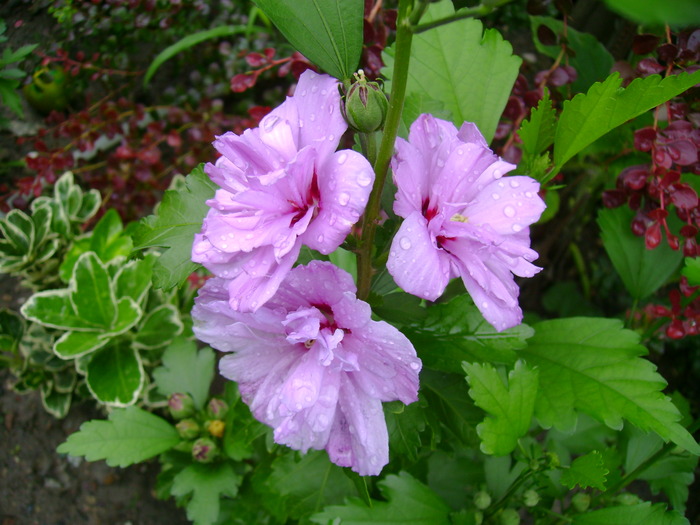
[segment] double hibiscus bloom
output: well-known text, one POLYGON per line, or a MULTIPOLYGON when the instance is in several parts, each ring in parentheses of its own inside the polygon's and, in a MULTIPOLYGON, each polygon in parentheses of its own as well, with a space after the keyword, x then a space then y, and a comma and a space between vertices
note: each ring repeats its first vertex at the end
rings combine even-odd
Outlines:
MULTIPOLYGON (((393 326, 372 320, 370 305, 356 298, 353 277, 325 261, 293 268, 303 244, 326 255, 338 248, 362 215, 374 182, 374 170, 362 155, 352 150, 335 151, 346 128, 336 79, 308 71, 301 76, 294 95, 265 117, 258 128, 218 137, 214 145, 222 156, 204 169, 220 188, 208 203, 211 208, 193 245, 192 258, 215 274, 200 291, 193 313, 195 335, 215 348, 230 353, 221 360, 220 373, 239 384, 240 393, 257 419, 275 428, 275 441, 299 450, 326 449, 332 461, 364 475, 377 475, 388 461, 388 437, 381 402, 399 400, 407 404, 416 401, 421 364, 410 341, 393 326)), ((450 123, 423 114, 412 126, 408 142, 399 138, 392 166, 398 191, 393 211, 405 219, 394 240, 387 266, 398 285, 408 292, 433 301, 441 295, 450 278, 460 276, 486 319, 500 331, 520 323, 522 315, 517 303, 518 289, 511 275, 532 276, 540 269, 530 264, 538 255, 529 248, 529 227, 544 210, 536 182, 526 177, 501 177, 513 167, 494 156, 473 124, 464 124, 459 131, 450 123)))

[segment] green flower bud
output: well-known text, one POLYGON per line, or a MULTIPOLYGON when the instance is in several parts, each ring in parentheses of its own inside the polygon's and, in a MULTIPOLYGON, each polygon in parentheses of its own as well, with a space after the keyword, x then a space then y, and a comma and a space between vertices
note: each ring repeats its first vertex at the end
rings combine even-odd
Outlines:
POLYGON ((523 497, 524 505, 528 507, 534 507, 539 503, 540 499, 539 494, 534 490, 530 489, 523 492, 523 497))
POLYGON ((483 510, 489 507, 492 501, 491 496, 485 491, 480 491, 475 494, 473 500, 475 505, 477 509, 483 510))
POLYGON ((198 423, 193 419, 184 419, 177 423, 176 428, 181 438, 188 440, 192 440, 200 436, 200 427, 198 423))
POLYGON ((168 405, 171 416, 177 420, 183 419, 194 415, 195 411, 194 403, 192 399, 188 394, 178 393, 172 393, 168 400, 168 405))
POLYGON ((520 521, 520 517, 518 512, 514 509, 508 508, 503 510, 499 517, 499 521, 500 525, 519 525, 520 521))
POLYGON ((210 463, 218 454, 218 448, 212 439, 203 437, 196 440, 193 445, 192 452, 192 456, 194 460, 203 463, 210 463))
POLYGON ((585 512, 590 507, 591 498, 589 494, 581 492, 579 492, 572 497, 571 502, 572 507, 578 512, 585 512))
POLYGON ((349 125, 354 129, 362 133, 369 133, 380 129, 384 123, 388 107, 388 100, 377 82, 371 82, 366 79, 363 71, 359 70, 355 75, 355 81, 351 86, 345 98, 344 115, 349 125))
POLYGON ((217 419, 221 420, 225 418, 229 408, 227 403, 223 400, 219 398, 211 398, 208 404, 206 412, 208 417, 212 419, 217 419))

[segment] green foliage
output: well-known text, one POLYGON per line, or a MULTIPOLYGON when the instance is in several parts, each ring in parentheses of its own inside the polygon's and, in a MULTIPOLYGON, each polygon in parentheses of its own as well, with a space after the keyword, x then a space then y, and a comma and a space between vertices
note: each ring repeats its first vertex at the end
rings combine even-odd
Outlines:
POLYGON ((202 409, 209 393, 210 385, 214 375, 215 354, 209 347, 198 351, 195 343, 182 337, 173 340, 162 356, 162 366, 154 370, 152 374, 160 392, 167 396, 174 393, 186 393, 191 395, 197 409, 202 409))
POLYGON ((206 200, 213 197, 216 187, 205 173, 201 165, 186 177, 186 185, 183 190, 167 190, 155 215, 149 216, 142 220, 134 234, 134 250, 141 250, 153 247, 166 248, 155 264, 153 270, 153 281, 156 288, 170 289, 181 285, 198 266, 190 260, 194 234, 201 230, 202 221, 208 210, 206 200))
POLYGON ((409 328, 404 331, 416 348, 425 366, 435 370, 457 373, 462 373, 461 361, 513 364, 517 358, 514 350, 524 347, 528 338, 534 333, 528 325, 524 324, 499 332, 486 322, 468 295, 462 295, 444 304, 436 304, 429 308, 427 317, 420 327, 409 328))
POLYGON ((431 490, 406 472, 402 472, 398 475, 389 475, 377 484, 382 495, 387 501, 371 501, 373 506, 369 507, 359 500, 354 498, 347 501, 345 505, 327 507, 321 512, 312 516, 310 521, 324 525, 333 520, 340 519, 342 523, 347 525, 366 524, 402 525, 408 523, 419 525, 446 525, 450 524, 449 515, 450 510, 446 503, 431 490))
POLYGON ((264 12, 293 46, 301 53, 331 75, 342 80, 349 79, 357 67, 362 49, 363 31, 363 13, 364 5, 362 0, 347 0, 340 2, 329 0, 255 0, 256 5, 264 12))
POLYGON ((565 469, 561 477, 561 483, 572 489, 577 485, 583 488, 592 487, 602 491, 606 491, 606 477, 609 472, 605 465, 602 454, 598 451, 593 452, 579 457, 574 460, 568 469, 565 469))
POLYGON ((671 2, 660 2, 656 0, 604 0, 609 8, 629 19, 644 25, 662 25, 667 24, 677 27, 692 27, 700 24, 700 5, 694 0, 675 0, 671 2))
POLYGON ((186 467, 174 477, 171 492, 174 497, 189 497, 186 504, 188 518, 196 525, 209 525, 215 523, 219 517, 220 505, 220 498, 224 496, 233 498, 237 495, 242 479, 234 470, 232 466, 226 463, 219 463, 215 464, 193 464, 186 467))
POLYGON ((522 142, 522 148, 523 156, 518 171, 529 175, 538 180, 543 178, 550 162, 549 154, 544 152, 553 144, 556 125, 556 112, 549 97, 549 92, 545 90, 543 98, 539 101, 538 106, 531 111, 529 119, 523 121, 518 133, 522 142))
POLYGON ((652 504, 648 502, 643 502, 635 505, 611 507, 574 516, 572 523, 575 525, 638 525, 644 523, 659 525, 689 525, 688 521, 675 511, 667 512, 664 504, 652 504))
MULTIPOLYGON (((459 127, 464 121, 475 122, 488 143, 493 138, 499 118, 505 106, 518 73, 521 60, 512 54, 512 48, 495 29, 484 30, 480 21, 473 19, 463 19, 442 27, 414 35, 409 68, 409 79, 406 87, 408 96, 418 96, 439 101, 452 116, 454 123, 459 127)), ((454 14, 453 3, 447 0, 431 4, 420 23, 428 23, 454 14)), ((382 73, 391 81, 394 50, 389 46, 383 55, 385 66, 382 73)))
POLYGON ((385 416, 389 437, 390 449, 394 455, 405 457, 410 461, 418 461, 418 452, 422 444, 421 433, 425 430, 427 422, 425 408, 427 404, 422 398, 407 407, 400 402, 385 404, 385 416))
POLYGON ((664 78, 657 75, 636 79, 626 88, 621 88, 621 79, 617 73, 610 75, 604 82, 593 84, 586 94, 578 94, 573 99, 565 101, 557 126, 554 147, 554 167, 546 181, 558 173, 562 166, 571 158, 596 140, 623 123, 667 101, 700 82, 700 70, 690 74, 682 73, 664 78))
POLYGON ((106 460, 108 465, 123 467, 149 459, 171 448, 180 440, 174 427, 161 418, 136 407, 131 406, 123 409, 117 409, 111 412, 108 421, 97 420, 84 423, 79 431, 69 436, 67 440, 58 447, 57 451, 77 457, 82 455, 89 461, 106 460))
POLYGON ((614 209, 600 209, 598 216, 598 223, 601 229, 601 237, 606 251, 623 282, 633 298, 638 300, 646 298, 659 289, 676 271, 683 257, 682 252, 678 250, 672 250, 664 241, 654 250, 646 249, 643 240, 632 233, 629 225, 634 216, 634 212, 625 206, 614 209))
POLYGON ((694 454, 700 454, 700 447, 688 432, 678 422, 681 415, 670 399, 660 391, 666 384, 650 362, 642 358, 647 350, 639 344, 639 335, 623 328, 619 321, 612 319, 584 318, 572 318, 539 322, 535 327, 535 334, 525 348, 517 352, 530 365, 539 368, 540 389, 535 408, 535 415, 545 428, 553 426, 562 429, 573 429, 576 421, 576 410, 581 410, 614 429, 621 429, 623 417, 643 430, 653 430, 666 440, 670 440, 694 454))
POLYGON ((533 40, 538 51, 551 58, 557 59, 562 51, 562 45, 545 45, 538 39, 538 28, 544 25, 556 35, 565 35, 566 45, 569 51, 567 58, 568 64, 576 70, 578 76, 571 86, 574 92, 582 92, 588 89, 593 83, 605 80, 612 69, 614 58, 601 42, 591 34, 580 32, 560 20, 542 16, 530 16, 533 40))
POLYGON ((0 59, 0 98, 5 106, 11 110, 19 117, 24 117, 24 114, 20 98, 17 92, 22 80, 27 73, 16 67, 10 67, 25 59, 36 48, 38 44, 25 45, 14 51, 4 45, 8 39, 4 34, 7 27, 4 21, 0 19, 0 44, 3 44, 0 59))
POLYGON ((689 284, 692 286, 700 286, 700 259, 696 258, 691 258, 687 257, 689 258, 685 258, 682 273, 688 280, 689 284))
POLYGON ((489 414, 477 427, 477 432, 482 441, 481 449, 486 455, 507 455, 516 448, 518 439, 524 435, 530 427, 538 389, 538 373, 519 359, 508 375, 506 385, 497 370, 489 364, 463 363, 470 389, 469 393, 477 405, 489 414))

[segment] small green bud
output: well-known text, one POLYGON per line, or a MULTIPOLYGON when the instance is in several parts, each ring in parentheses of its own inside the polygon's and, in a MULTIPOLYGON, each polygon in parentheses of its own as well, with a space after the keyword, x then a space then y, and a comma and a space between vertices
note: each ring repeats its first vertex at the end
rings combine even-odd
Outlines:
POLYGON ((177 423, 176 428, 181 438, 188 440, 192 440, 200 436, 200 427, 198 423, 193 419, 188 419, 181 420, 177 423))
POLYGON ((171 416, 177 420, 183 419, 194 415, 195 411, 194 403, 192 399, 188 394, 178 393, 172 393, 168 399, 168 405, 171 416))
POLYGON ((520 516, 516 509, 508 508, 503 510, 499 517, 500 525, 519 525, 520 521, 520 516))
POLYGON ((571 500, 571 504, 574 509, 578 512, 585 512, 590 507, 591 498, 589 494, 583 492, 579 492, 574 495, 571 500))
POLYGON ((218 448, 212 439, 203 437, 196 440, 193 445, 192 454, 193 459, 202 463, 210 463, 218 454, 218 448))
POLYGON ((477 509, 484 510, 489 507, 492 501, 491 496, 487 492, 482 490, 474 494, 473 502, 477 509))
POLYGON ((345 98, 344 115, 349 125, 354 129, 362 133, 371 133, 381 128, 384 122, 388 108, 388 100, 377 82, 371 82, 366 79, 363 70, 359 70, 355 75, 355 81, 351 86, 345 98))
POLYGON ((227 403, 223 400, 219 398, 211 398, 208 404, 206 412, 208 417, 212 419, 217 419, 221 420, 225 418, 229 408, 227 403))
POLYGON ((547 468, 554 469, 559 467, 560 465, 560 460, 558 455, 554 452, 546 452, 545 455, 547 468))
POLYGON ((474 521, 475 525, 480 525, 483 523, 484 515, 482 511, 475 511, 474 514, 474 521))
POLYGON ((540 499, 539 495, 534 489, 528 489, 523 494, 523 501, 525 506, 530 507, 534 507, 539 503, 540 499))

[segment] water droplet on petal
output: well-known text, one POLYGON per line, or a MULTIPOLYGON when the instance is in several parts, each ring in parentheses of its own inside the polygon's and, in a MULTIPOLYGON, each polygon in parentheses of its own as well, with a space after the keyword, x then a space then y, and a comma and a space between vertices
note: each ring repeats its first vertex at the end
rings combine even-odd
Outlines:
POLYGON ((315 115, 316 114, 311 114, 309 118, 312 122, 314 122, 316 118, 315 115))
POLYGON ((532 198, 533 195, 532 192, 527 191, 526 193, 525 191, 525 196, 528 198, 532 198))
POLYGON ((516 180, 512 180, 510 181, 510 185, 512 188, 516 188, 520 186, 520 183, 516 180))
POLYGON ((368 171, 363 170, 358 174, 357 181, 360 186, 366 187, 372 182, 372 178, 368 171))
POLYGON ((302 98, 303 97, 307 95, 307 90, 303 90, 301 93, 302 98))
POLYGON ((249 233, 245 235, 245 239, 248 240, 252 239, 254 236, 254 234, 253 233, 249 233))
POLYGON ((264 131, 266 132, 270 132, 281 120, 278 116, 270 115, 263 120, 262 125, 264 131))
POLYGON ((317 239, 318 242, 323 242, 324 238, 324 235, 322 234, 318 236, 317 239))
POLYGON ((338 197, 338 201, 341 206, 343 206, 347 205, 350 199, 350 195, 348 193, 342 192, 344 193, 340 193, 338 197))
POLYGON ((493 199, 496 200, 500 199, 500 195, 497 193, 493 193, 492 196, 493 199))
POLYGON ((400 245, 402 249, 407 250, 411 248, 411 243, 410 239, 406 237, 402 237, 399 242, 400 245))
POLYGON ((299 128, 303 128, 304 126, 304 122, 301 118, 299 121, 299 128))
POLYGON ((314 86, 311 87, 311 91, 312 93, 316 93, 318 89, 318 87, 314 85, 314 86))
POLYGON ((522 226, 518 224, 513 224, 512 226, 512 230, 517 233, 518 231, 519 233, 522 229, 522 226))
POLYGON ((347 159, 347 154, 345 153, 343 153, 338 156, 337 161, 338 164, 343 164, 347 159))
POLYGON ((503 182, 499 182, 498 185, 499 188, 504 188, 505 186, 503 182))
POLYGON ((335 140, 335 136, 332 134, 331 134, 327 137, 329 141, 333 141, 335 140))
POLYGON ((420 367, 420 366, 417 362, 413 362, 410 364, 410 368, 414 370, 418 370, 420 367))
POLYGON ((493 175, 494 179, 498 179, 502 177, 503 176, 503 172, 501 170, 497 169, 495 171, 494 169, 493 175))
POLYGON ((321 89, 321 95, 325 96, 327 94, 327 90, 323 89, 322 91, 321 89))
POLYGON ((221 248, 225 250, 226 249, 228 248, 228 244, 227 243, 223 243, 221 246, 221 248))
POLYGON ((489 306, 488 302, 484 301, 481 303, 481 307, 484 309, 487 309, 489 306))
POLYGON ((510 218, 514 217, 516 213, 515 209, 511 206, 506 206, 503 210, 504 215, 509 218, 510 218))

